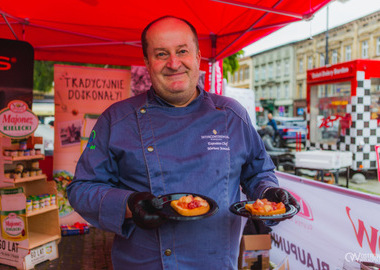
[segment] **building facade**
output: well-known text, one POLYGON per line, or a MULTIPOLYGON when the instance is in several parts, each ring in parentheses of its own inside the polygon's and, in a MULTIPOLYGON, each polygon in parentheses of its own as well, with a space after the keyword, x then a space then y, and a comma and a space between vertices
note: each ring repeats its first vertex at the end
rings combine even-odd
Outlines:
POLYGON ((336 64, 358 59, 367 59, 380 60, 380 10, 369 15, 343 25, 333 28, 328 31, 328 45, 326 46, 326 32, 316 35, 311 39, 307 39, 296 42, 294 46, 296 58, 295 75, 295 83, 294 116, 297 112, 297 109, 305 107, 306 103, 306 86, 307 70, 322 67, 328 64, 336 64), (328 52, 326 60, 326 47, 328 52))
POLYGON ((228 77, 228 84, 232 87, 249 89, 253 89, 252 72, 253 72, 252 63, 252 58, 250 57, 239 58, 239 67, 238 71, 234 72, 234 74, 229 74, 228 77))
POLYGON ((294 62, 295 57, 293 44, 287 44, 256 55, 252 55, 254 89, 256 94, 257 100, 266 105, 267 111, 271 111, 274 115, 285 116, 293 116, 294 82, 294 62))
POLYGON ((246 88, 253 89, 255 93, 256 107, 264 107, 265 112, 258 114, 257 120, 259 124, 266 119, 265 114, 270 110, 274 115, 289 116, 293 116, 294 84, 294 69, 295 57, 293 44, 287 44, 252 56, 243 58, 239 60, 240 68, 232 75, 230 75, 229 84, 233 87, 246 88))
MULTIPOLYGON (((373 59, 380 60, 380 10, 371 14, 337 27, 328 30, 328 45, 326 46, 326 31, 309 38, 264 51, 239 60, 240 66, 239 70, 229 77, 229 85, 236 87, 253 89, 255 92, 256 102, 256 106, 261 103, 269 104, 273 104, 273 111, 274 115, 292 116, 303 116, 306 109, 306 86, 307 70, 325 66, 327 61, 328 64, 335 64, 358 59, 373 59), (328 57, 326 62, 326 47, 328 51, 328 57)), ((268 110, 272 110, 271 106, 268 110)))

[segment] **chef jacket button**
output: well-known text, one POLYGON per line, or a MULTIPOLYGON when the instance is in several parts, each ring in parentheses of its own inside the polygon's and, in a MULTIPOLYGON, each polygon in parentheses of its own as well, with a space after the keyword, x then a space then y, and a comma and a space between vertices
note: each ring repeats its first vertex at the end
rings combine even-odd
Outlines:
POLYGON ((170 256, 172 252, 170 249, 166 249, 164 253, 166 256, 170 256))
POLYGON ((145 108, 141 108, 140 111, 140 113, 145 114, 146 113, 146 109, 145 108))
POLYGON ((154 147, 152 146, 148 146, 147 148, 148 152, 153 152, 154 151, 154 147))

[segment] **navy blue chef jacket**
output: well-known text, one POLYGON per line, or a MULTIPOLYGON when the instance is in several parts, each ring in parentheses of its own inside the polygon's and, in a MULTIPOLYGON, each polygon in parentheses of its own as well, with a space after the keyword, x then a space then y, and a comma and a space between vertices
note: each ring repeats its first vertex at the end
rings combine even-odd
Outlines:
POLYGON ((241 200, 240 185, 244 193, 251 199, 259 198, 267 187, 279 185, 274 173, 274 166, 264 147, 261 139, 252 125, 246 110, 235 100, 200 90, 199 96, 186 107, 173 107, 155 95, 154 90, 151 89, 146 93, 111 105, 99 118, 92 132, 90 140, 77 165, 74 181, 67 188, 69 200, 74 209, 93 225, 116 234, 112 251, 113 269, 177 269, 184 270, 237 269, 237 260, 243 219, 229 212, 229 205, 241 200), (172 193, 196 193, 205 195, 215 200, 219 206, 219 211, 211 217, 193 221, 171 221, 154 230, 145 230, 136 226, 131 219, 124 219, 129 195, 136 191, 148 191, 157 196, 172 193))

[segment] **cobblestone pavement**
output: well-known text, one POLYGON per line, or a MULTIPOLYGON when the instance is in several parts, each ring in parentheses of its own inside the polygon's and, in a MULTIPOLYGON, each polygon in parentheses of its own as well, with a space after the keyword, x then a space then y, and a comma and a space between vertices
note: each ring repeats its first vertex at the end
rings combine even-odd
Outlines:
MULTIPOLYGON (((111 248, 114 234, 91 227, 89 234, 80 235, 66 236, 62 237, 58 246, 59 252, 59 258, 52 261, 46 261, 35 266, 36 270, 82 270, 111 270, 113 269, 111 261, 111 248)), ((0 270, 14 270, 16 268, 0 264, 0 270)))

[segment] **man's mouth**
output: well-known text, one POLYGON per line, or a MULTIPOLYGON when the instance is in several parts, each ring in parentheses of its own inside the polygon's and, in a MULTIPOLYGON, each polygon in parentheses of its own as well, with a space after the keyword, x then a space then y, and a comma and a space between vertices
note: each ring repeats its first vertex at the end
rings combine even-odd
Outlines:
POLYGON ((180 72, 176 73, 164 74, 164 76, 173 78, 184 75, 186 72, 180 72))

